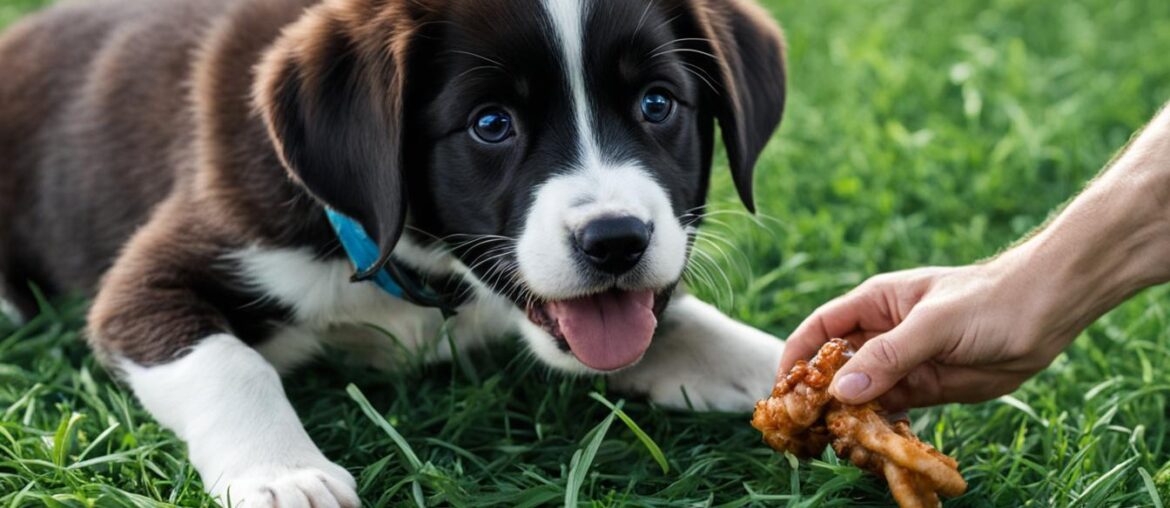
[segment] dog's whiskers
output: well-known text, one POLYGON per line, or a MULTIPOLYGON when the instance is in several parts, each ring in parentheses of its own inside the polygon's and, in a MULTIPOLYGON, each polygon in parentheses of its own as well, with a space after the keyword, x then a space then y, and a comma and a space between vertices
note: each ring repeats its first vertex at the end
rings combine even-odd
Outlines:
POLYGON ((635 29, 631 37, 631 43, 635 40, 638 34, 643 27, 649 13, 654 4, 653 0, 648 2, 640 17, 635 29))
POLYGON ((708 57, 714 60, 718 61, 718 57, 712 53, 697 49, 691 48, 677 48, 673 49, 664 50, 651 54, 649 58, 655 58, 675 53, 692 53, 708 57))
POLYGON ((706 266, 702 265, 698 259, 690 259, 684 271, 683 276, 687 283, 696 287, 702 287, 711 289, 712 291, 716 291, 717 287, 712 276, 706 266))
POLYGON ((513 254, 512 250, 505 247, 496 247, 488 250, 476 257, 468 267, 468 271, 474 274, 476 270, 488 263, 504 259, 513 254))
POLYGON ((471 51, 461 50, 449 50, 448 53, 459 54, 465 55, 485 61, 490 63, 502 70, 505 70, 505 66, 502 62, 480 54, 471 51))
MULTIPOLYGON (((709 44, 710 40, 706 38, 688 37, 681 38, 677 38, 662 44, 648 51, 648 53, 653 54, 666 47, 672 45, 685 42, 705 42, 709 44)), ((675 16, 672 20, 679 16, 675 16)))
MULTIPOLYGON (((511 277, 519 269, 518 264, 514 259, 517 240, 509 236, 494 234, 456 233, 439 236, 408 225, 408 229, 443 245, 448 252, 453 253, 460 251, 465 252, 481 249, 466 265, 466 276, 472 277, 488 288, 493 288, 506 279, 511 277), (476 271, 484 271, 482 278, 476 271)), ((466 286, 460 290, 459 297, 463 298, 473 293, 474 286, 466 286)), ((513 289, 507 289, 508 293, 514 293, 513 289)))
POLYGON ((733 301, 734 297, 734 289, 730 278, 726 272, 714 258, 709 254, 699 249, 692 251, 692 256, 687 265, 687 271, 693 269, 705 275, 704 281, 708 284, 707 288, 714 292, 718 298, 723 299, 725 296, 733 301), (722 282, 722 285, 716 282, 716 274, 722 282))
MULTIPOLYGON (((485 252, 479 254, 476 259, 478 259, 489 252, 501 249, 510 249, 514 247, 513 243, 495 239, 480 239, 462 243, 451 247, 456 251, 464 253, 469 253, 477 249, 485 249, 485 252)), ((476 262, 473 259, 472 263, 476 262)))
POLYGON ((502 235, 482 233, 452 233, 441 237, 416 227, 407 225, 406 229, 426 236, 437 241, 446 242, 451 239, 459 237, 478 238, 494 238, 505 239, 515 241, 514 238, 502 235))
POLYGON ((505 69, 498 66, 492 65, 480 65, 468 69, 453 77, 452 80, 457 80, 468 74, 479 71, 486 70, 504 72, 506 73, 505 69))
POLYGON ((685 62, 681 62, 684 71, 695 76, 695 77, 701 81, 718 96, 722 94, 715 84, 709 78, 699 74, 699 73, 708 74, 705 70, 693 64, 685 62))
POLYGON ((721 251, 720 253, 726 257, 726 252, 722 252, 722 248, 716 242, 734 251, 738 251, 737 246, 729 240, 721 236, 708 231, 699 231, 696 236, 700 240, 710 244, 721 251))

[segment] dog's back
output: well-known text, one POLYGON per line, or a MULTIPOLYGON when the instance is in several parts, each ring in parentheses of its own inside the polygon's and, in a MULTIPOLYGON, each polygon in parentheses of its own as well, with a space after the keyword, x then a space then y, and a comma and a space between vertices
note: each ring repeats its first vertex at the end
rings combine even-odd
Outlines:
POLYGON ((167 196, 179 175, 192 174, 191 137, 193 121, 189 99, 191 66, 204 34, 229 2, 218 0, 103 0, 59 5, 19 22, 0 37, 0 122, 0 296, 11 300, 26 314, 33 310, 28 280, 51 294, 91 291, 128 237, 145 222, 151 209, 167 196))

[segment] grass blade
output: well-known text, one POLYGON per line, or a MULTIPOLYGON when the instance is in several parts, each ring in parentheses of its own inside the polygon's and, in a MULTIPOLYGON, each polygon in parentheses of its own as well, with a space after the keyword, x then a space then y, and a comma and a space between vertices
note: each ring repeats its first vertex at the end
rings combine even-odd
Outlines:
POLYGON ((1163 508, 1163 504, 1155 483, 1148 471, 1144 468, 1139 468, 1139 473, 1146 489, 1151 499, 1153 508, 1163 508))
POLYGON ((584 448, 577 450, 572 457, 565 495, 565 508, 575 508, 578 504, 579 491, 583 484, 597 452, 617 413, 614 411, 586 435, 584 448))
POLYGON ((668 474, 670 470, 669 464, 662 450, 653 439, 644 432, 637 423, 618 407, 610 402, 597 392, 591 392, 590 397, 602 403, 617 415, 635 435, 655 460, 664 474, 668 474))
POLYGON ((412 471, 416 473, 421 469, 422 464, 418 457, 404 437, 376 410, 356 385, 350 383, 346 390, 349 395, 359 406, 362 411, 373 423, 386 432, 406 459, 410 466, 412 471))
MULTIPOLYGON (((364 414, 387 434, 399 449, 409 464, 412 472, 416 474, 421 470, 422 464, 416 453, 405 439, 372 405, 356 385, 349 384, 346 390, 349 395, 359 406, 364 414)), ((422 508, 426 506, 422 488, 417 480, 413 480, 411 487, 412 498, 417 506, 422 508)))
POLYGON ((71 449, 74 445, 79 423, 85 418, 85 414, 73 413, 66 419, 62 420, 54 436, 53 443, 53 458, 56 466, 63 467, 71 449))
POLYGON ((1081 504, 1093 493, 1102 488, 1107 491, 1118 481, 1123 478, 1123 474, 1124 470, 1134 463, 1138 457, 1131 457, 1111 469, 1089 484, 1070 504, 1070 506, 1077 506, 1081 504))

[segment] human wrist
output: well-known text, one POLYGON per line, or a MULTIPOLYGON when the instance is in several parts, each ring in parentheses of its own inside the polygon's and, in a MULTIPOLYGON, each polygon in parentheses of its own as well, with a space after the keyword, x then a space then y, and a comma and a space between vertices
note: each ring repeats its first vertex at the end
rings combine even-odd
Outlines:
POLYGON ((1046 329, 1042 333, 1068 342, 1096 319, 1140 290, 1170 280, 1170 222, 1167 218, 1165 204, 1156 196, 1167 184, 1166 173, 1119 166, 1131 163, 1123 159, 1091 186, 1042 231, 1002 256, 1002 263, 1012 267, 1018 286, 1026 287, 1030 300, 1021 303, 1035 319, 1035 324, 1046 329))
POLYGON ((1145 202, 1157 207, 1157 212, 1154 216, 1164 229, 1170 230, 1170 103, 1168 103, 1118 154, 1098 179, 1112 183, 1116 181, 1128 181, 1134 188, 1138 198, 1145 198, 1145 202))
POLYGON ((1092 262, 1108 275, 1100 273, 1099 278, 1114 280, 1113 285, 1124 285, 1132 292, 1154 285, 1170 281, 1170 171, 1170 110, 1163 110, 1100 177, 1062 215, 1070 216, 1068 227, 1080 227, 1083 233, 1093 233, 1095 237, 1091 247, 1083 250, 1085 259, 1082 263, 1092 262))

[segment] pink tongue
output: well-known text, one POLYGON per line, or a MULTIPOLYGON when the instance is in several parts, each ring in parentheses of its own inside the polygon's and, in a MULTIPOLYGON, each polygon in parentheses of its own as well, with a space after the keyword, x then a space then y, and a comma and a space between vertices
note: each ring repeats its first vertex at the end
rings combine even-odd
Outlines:
POLYGON ((608 292, 570 300, 555 301, 548 304, 546 310, 557 322, 574 355, 585 365, 595 370, 610 371, 625 367, 639 360, 649 346, 657 321, 653 311, 654 295, 652 291, 627 292, 614 290, 608 292))

